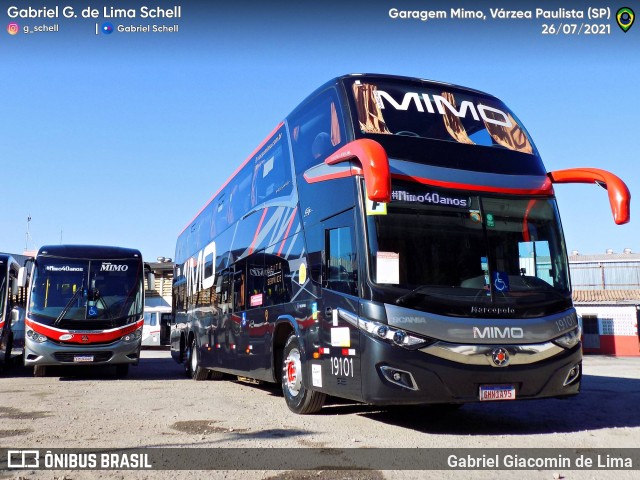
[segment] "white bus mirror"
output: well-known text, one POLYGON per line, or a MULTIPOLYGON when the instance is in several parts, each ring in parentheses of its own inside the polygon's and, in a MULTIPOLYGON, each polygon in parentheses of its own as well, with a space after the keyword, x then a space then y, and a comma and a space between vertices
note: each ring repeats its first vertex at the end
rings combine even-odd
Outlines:
POLYGON ((153 272, 148 272, 147 275, 147 290, 154 290, 155 288, 155 276, 153 272))
POLYGON ((18 307, 14 307, 11 311, 11 326, 13 327, 20 322, 24 320, 24 310, 18 307))
POLYGON ((27 283, 27 269, 24 267, 20 267, 17 279, 17 284, 15 284, 16 288, 19 287, 25 287, 27 283))

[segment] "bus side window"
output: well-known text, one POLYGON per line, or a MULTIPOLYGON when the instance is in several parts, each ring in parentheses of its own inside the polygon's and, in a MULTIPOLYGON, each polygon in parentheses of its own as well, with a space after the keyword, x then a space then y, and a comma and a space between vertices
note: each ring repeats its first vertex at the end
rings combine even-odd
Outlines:
POLYGON ((352 231, 351 227, 341 227, 327 230, 325 239, 326 249, 326 257, 324 287, 333 290, 352 295, 357 295, 357 257, 354 247, 352 231))
POLYGON ((292 116, 289 122, 291 131, 293 154, 296 167, 296 174, 304 173, 307 169, 320 163, 330 154, 345 142, 343 121, 338 114, 339 109, 337 95, 334 89, 329 89, 324 92, 304 106, 301 110, 292 116))

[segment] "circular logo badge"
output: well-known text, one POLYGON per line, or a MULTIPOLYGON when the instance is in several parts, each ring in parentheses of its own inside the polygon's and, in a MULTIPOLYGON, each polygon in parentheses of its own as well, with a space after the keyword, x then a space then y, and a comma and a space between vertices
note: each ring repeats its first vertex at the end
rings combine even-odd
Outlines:
POLYGON ((508 365, 510 359, 509 354, 507 350, 501 347, 492 350, 492 360, 494 365, 499 367, 503 367, 508 365))
POLYGON ((64 334, 59 337, 60 342, 61 341, 64 341, 72 339, 75 336, 72 334, 64 334))
POLYGON ((104 22, 106 23, 103 23, 101 28, 103 33, 106 34, 111 34, 114 30, 114 25, 108 22, 104 22))

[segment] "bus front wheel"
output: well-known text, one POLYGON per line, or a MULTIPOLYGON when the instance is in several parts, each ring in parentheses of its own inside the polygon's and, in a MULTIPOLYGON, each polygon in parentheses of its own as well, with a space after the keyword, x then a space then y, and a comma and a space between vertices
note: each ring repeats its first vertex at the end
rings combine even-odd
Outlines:
POLYGON ((35 365, 33 371, 34 377, 45 377, 47 374, 47 367, 44 365, 35 365))
POLYGON ((324 404, 327 396, 323 393, 307 389, 303 384, 302 377, 302 365, 299 341, 295 333, 291 333, 284 347, 281 379, 283 392, 288 408, 295 413, 300 414, 310 414, 318 412, 324 404))

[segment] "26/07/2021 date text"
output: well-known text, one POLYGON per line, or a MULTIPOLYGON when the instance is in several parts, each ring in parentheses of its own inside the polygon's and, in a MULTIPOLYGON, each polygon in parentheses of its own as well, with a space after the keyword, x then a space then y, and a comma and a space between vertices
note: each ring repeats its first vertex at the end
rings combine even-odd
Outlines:
POLYGON ((607 24, 572 23, 546 24, 547 23, 541 25, 541 34, 546 35, 610 35, 611 31, 611 25, 607 24))

